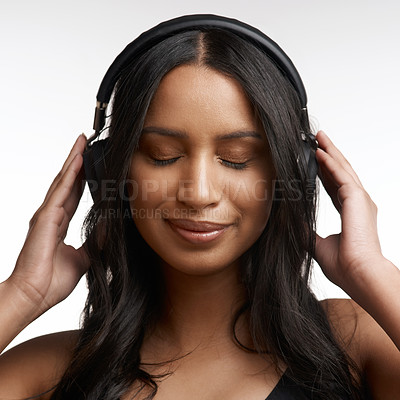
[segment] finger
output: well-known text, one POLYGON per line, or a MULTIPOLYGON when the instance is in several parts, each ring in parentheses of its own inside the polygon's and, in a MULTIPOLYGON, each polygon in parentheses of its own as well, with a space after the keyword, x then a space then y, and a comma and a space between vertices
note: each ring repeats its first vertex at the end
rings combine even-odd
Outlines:
POLYGON ((319 175, 324 186, 338 212, 341 212, 342 204, 339 194, 340 187, 346 186, 354 186, 360 189, 364 189, 355 180, 352 174, 351 174, 334 158, 323 150, 319 148, 316 152, 316 156, 319 166, 320 171, 319 175))
POLYGON ((68 167, 59 183, 55 189, 47 204, 48 207, 58 207, 63 209, 63 218, 59 228, 59 237, 64 240, 71 220, 78 206, 83 190, 84 185, 82 184, 83 177, 82 164, 83 160, 81 155, 77 154, 68 167))
POLYGON ((323 150, 327 153, 339 163, 353 178, 356 183, 362 187, 362 183, 349 162, 339 150, 333 143, 324 131, 319 131, 316 136, 318 141, 319 148, 323 150))
POLYGON ((80 134, 76 140, 62 168, 53 181, 48 190, 42 204, 40 206, 36 211, 32 217, 29 223, 29 230, 36 220, 37 216, 46 204, 57 186, 58 183, 62 177, 75 156, 78 154, 83 154, 87 138, 84 134, 80 134))
POLYGON ((320 266, 330 263, 335 262, 334 258, 336 255, 336 251, 339 245, 340 241, 340 234, 333 234, 328 236, 324 238, 316 233, 316 241, 314 258, 320 266))
POLYGON ((315 249, 313 257, 317 262, 319 264, 323 263, 322 262, 322 258, 324 253, 323 249, 324 245, 324 240, 326 240, 319 235, 320 234, 315 233, 316 236, 315 249))
POLYGON ((85 150, 86 140, 87 140, 84 134, 79 135, 70 151, 70 152, 61 169, 53 181, 44 199, 43 203, 46 203, 60 180, 65 173, 68 167, 74 158, 78 154, 83 154, 84 148, 85 150))
POLYGON ((313 257, 319 264, 321 261, 321 256, 323 253, 322 249, 323 245, 324 238, 322 238, 319 234, 315 232, 316 239, 315 244, 315 248, 313 257))
POLYGON ((41 214, 46 210, 50 210, 56 208, 63 208, 63 216, 59 224, 59 236, 63 237, 66 233, 69 223, 79 203, 80 196, 71 196, 75 198, 67 204, 73 190, 79 180, 80 175, 82 180, 81 168, 83 163, 83 159, 82 155, 78 153, 72 161, 71 161, 64 174, 55 187, 51 195, 48 199, 35 213, 29 223, 28 235, 34 227, 41 214))
POLYGON ((71 274, 70 276, 72 281, 78 282, 81 277, 87 272, 90 266, 90 260, 83 245, 75 250, 73 247, 69 245, 66 247, 73 251, 71 251, 68 256, 70 257, 70 262, 63 267, 63 274, 67 273, 71 274), (67 271, 68 266, 71 268, 67 271))
POLYGON ((319 164, 325 173, 324 179, 331 179, 339 187, 345 184, 353 184, 359 185, 358 181, 354 177, 340 162, 328 153, 319 147, 316 152, 316 157, 319 164))
POLYGON ((335 181, 334 181, 330 175, 329 171, 327 171, 325 167, 320 163, 319 164, 319 170, 318 174, 323 185, 323 186, 330 197, 337 211, 340 212, 341 210, 341 205, 338 199, 338 191, 339 187, 335 181))
POLYGON ((77 153, 68 166, 64 173, 58 182, 48 200, 46 206, 51 207, 64 208, 67 201, 72 192, 75 185, 77 181, 83 164, 83 159, 82 154, 77 153))
POLYGON ((59 228, 59 236, 64 240, 68 230, 69 224, 75 213, 79 204, 83 191, 85 183, 83 176, 83 170, 82 167, 74 183, 69 196, 66 200, 63 206, 64 216, 59 228))
POLYGON ((85 245, 83 245, 77 250, 81 260, 80 267, 82 275, 87 272, 90 266, 90 260, 85 248, 85 245))
POLYGON ((82 166, 73 184, 70 195, 66 200, 63 207, 70 221, 71 220, 78 206, 85 186, 84 173, 82 166))

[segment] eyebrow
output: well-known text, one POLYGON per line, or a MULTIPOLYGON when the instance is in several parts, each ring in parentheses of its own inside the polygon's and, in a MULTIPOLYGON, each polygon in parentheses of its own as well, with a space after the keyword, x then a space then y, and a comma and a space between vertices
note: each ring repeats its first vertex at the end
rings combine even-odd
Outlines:
MULTIPOLYGON (((173 130, 154 126, 144 127, 141 134, 150 133, 155 133, 163 136, 167 136, 181 138, 189 138, 189 136, 186 132, 173 130)), ((262 135, 258 132, 254 131, 236 131, 225 134, 217 135, 216 140, 220 141, 221 140, 226 140, 238 138, 242 138, 251 137, 259 139, 262 139, 262 135)))
POLYGON ((262 139, 262 135, 259 133, 255 131, 236 131, 226 134, 218 135, 216 140, 223 140, 239 138, 251 137, 259 139, 262 139))
POLYGON ((187 133, 180 131, 172 130, 164 128, 158 127, 150 126, 142 129, 142 134, 149 133, 155 133, 164 136, 168 136, 180 138, 187 138, 189 137, 187 133))

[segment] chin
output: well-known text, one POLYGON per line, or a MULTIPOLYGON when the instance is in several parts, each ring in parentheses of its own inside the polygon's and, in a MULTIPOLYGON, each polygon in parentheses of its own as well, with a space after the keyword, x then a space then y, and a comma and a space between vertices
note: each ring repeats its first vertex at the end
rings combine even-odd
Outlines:
POLYGON ((160 258, 160 262, 162 267, 165 271, 169 271, 173 273, 183 274, 185 275, 203 277, 216 275, 239 267, 239 260, 232 261, 212 259, 209 256, 203 257, 196 255, 189 256, 191 257, 180 259, 172 259, 169 257, 166 259, 160 258))

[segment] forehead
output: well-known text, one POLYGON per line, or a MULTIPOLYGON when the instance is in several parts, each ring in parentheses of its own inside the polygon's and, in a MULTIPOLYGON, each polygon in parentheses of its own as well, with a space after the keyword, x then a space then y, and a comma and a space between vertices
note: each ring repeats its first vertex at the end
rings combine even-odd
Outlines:
POLYGON ((190 131, 199 130, 219 133, 241 129, 256 130, 260 128, 260 123, 248 98, 240 84, 234 79, 208 67, 195 65, 184 65, 172 69, 162 80, 151 102, 144 125, 158 125, 190 131))

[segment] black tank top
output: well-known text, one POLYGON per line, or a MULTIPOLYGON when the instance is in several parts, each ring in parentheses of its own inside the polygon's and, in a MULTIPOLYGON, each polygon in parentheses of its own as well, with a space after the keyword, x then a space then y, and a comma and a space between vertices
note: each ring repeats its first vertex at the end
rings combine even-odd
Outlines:
POLYGON ((310 400, 310 394, 307 394, 302 387, 301 387, 288 377, 285 372, 281 377, 277 384, 269 395, 265 400, 310 400))
MULTIPOLYGON (((313 394, 311 389, 307 389, 301 386, 288 376, 285 372, 281 377, 277 384, 269 395, 265 400, 309 400, 313 398, 313 394)), ((370 396, 368 391, 365 391, 363 399, 368 400, 373 400, 370 396)), ((342 400, 351 400, 348 395, 342 395, 342 400)))

